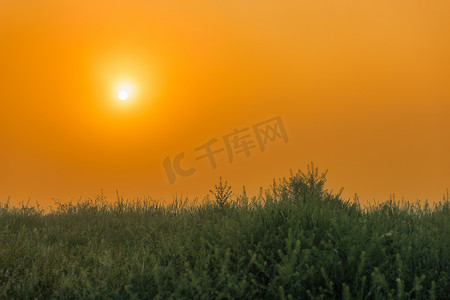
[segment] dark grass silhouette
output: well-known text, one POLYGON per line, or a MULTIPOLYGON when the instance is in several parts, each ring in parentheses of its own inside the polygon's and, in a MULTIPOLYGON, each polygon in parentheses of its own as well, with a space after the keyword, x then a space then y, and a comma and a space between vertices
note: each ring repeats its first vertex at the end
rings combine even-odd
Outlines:
POLYGON ((321 174, 311 163, 306 174, 300 171, 276 183, 258 197, 248 197, 244 189, 241 195, 230 195, 227 183, 215 187, 216 198, 193 206, 177 198, 172 205, 164 206, 148 201, 125 201, 119 197, 117 203, 109 204, 101 197, 78 204, 60 204, 56 210, 46 214, 37 208, 24 207, 17 209, 3 205, 0 209, 0 298, 82 299, 136 299, 140 298, 175 299, 293 299, 446 299, 450 293, 450 216, 448 196, 434 206, 390 202, 364 210, 356 203, 342 200, 340 193, 334 194, 324 188, 326 172, 321 174))

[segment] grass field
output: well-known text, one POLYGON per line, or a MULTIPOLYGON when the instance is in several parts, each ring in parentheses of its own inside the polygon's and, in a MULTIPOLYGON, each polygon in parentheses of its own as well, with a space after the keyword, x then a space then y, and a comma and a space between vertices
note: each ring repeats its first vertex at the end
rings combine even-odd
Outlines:
POLYGON ((12 208, 4 203, 0 209, 0 299, 140 299, 144 298, 171 299, 426 299, 447 299, 450 294, 450 208, 448 196, 434 206, 390 202, 366 209, 324 189, 326 173, 320 173, 312 164, 306 173, 299 172, 277 182, 258 197, 248 197, 244 191, 232 195, 225 182, 218 183, 211 198, 195 205, 188 205, 179 200, 165 206, 149 201, 125 201, 119 198, 114 204, 108 203, 101 198, 74 204, 60 204, 55 210, 45 213, 38 208, 26 207, 12 208))

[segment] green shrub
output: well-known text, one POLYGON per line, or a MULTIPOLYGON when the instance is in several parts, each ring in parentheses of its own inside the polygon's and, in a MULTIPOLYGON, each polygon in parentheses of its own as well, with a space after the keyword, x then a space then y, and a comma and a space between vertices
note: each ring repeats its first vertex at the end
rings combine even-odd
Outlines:
POLYGON ((236 195, 236 201, 231 201, 231 187, 221 181, 212 192, 216 201, 187 205, 187 200, 177 199, 170 205, 163 206, 150 200, 125 201, 119 196, 116 203, 107 203, 103 197, 74 204, 61 204, 54 210, 48 213, 33 207, 14 208, 4 205, 0 208, 0 298, 32 299, 140 299, 144 298, 167 299, 336 299, 446 299, 450 293, 450 225, 448 197, 435 206, 390 202, 365 210, 356 203, 342 200, 341 193, 335 194, 325 189, 326 176, 311 164, 306 174, 301 171, 279 181, 256 197, 249 197, 244 189, 242 195, 236 195))

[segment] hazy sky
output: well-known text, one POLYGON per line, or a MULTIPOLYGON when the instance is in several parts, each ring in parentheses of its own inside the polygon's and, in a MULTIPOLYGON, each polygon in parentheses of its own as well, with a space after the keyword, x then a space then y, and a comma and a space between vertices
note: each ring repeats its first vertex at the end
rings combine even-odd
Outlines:
POLYGON ((12 204, 29 199, 48 206, 54 198, 64 201, 98 195, 101 190, 113 200, 116 189, 127 198, 149 196, 171 200, 173 195, 195 196, 207 193, 222 175, 239 193, 244 183, 252 193, 272 183, 272 179, 289 175, 290 169, 303 169, 311 160, 322 170, 328 169, 328 188, 338 190, 343 187, 346 198, 358 193, 362 201, 387 200, 392 192, 397 198, 441 200, 446 188, 450 187, 450 1, 415 1, 303 1, 228 0, 224 1, 102 1, 62 1, 0 0, 0 202, 5 202, 10 195, 12 204), (117 95, 122 88, 129 93, 128 100, 120 101, 117 95))

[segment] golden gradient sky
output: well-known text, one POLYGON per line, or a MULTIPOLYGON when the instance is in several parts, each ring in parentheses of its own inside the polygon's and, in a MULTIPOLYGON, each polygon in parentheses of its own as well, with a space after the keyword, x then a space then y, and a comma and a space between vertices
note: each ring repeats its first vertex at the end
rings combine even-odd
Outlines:
POLYGON ((268 1, 264 0, 190 1, 135 0, 121 1, 62 1, 0 0, 0 203, 11 197, 11 205, 29 199, 44 206, 52 204, 52 197, 64 201, 98 195, 101 190, 113 200, 116 189, 127 198, 147 196, 170 201, 176 193, 191 197, 204 194, 223 176, 238 193, 244 183, 252 193, 271 183, 273 178, 288 176, 290 169, 305 169, 308 162, 313 161, 321 170, 328 169, 328 188, 336 190, 344 186, 344 196, 350 197, 358 193, 362 201, 387 200, 392 193, 411 201, 419 199, 441 200, 446 188, 450 187, 450 4, 449 0, 353 1, 268 1), (207 159, 195 160, 201 153, 194 150, 212 139, 218 140, 214 147, 224 147, 224 137, 235 130, 246 129, 277 116, 281 117, 289 139, 287 143, 281 139, 268 143, 266 149, 252 148, 249 156, 237 152, 231 164, 224 150, 217 154, 217 167, 213 169, 207 159), (162 162, 168 157, 172 160, 183 151, 185 155, 181 165, 184 169, 196 168, 191 176, 177 177, 175 183, 170 184, 162 162), (128 83, 134 87, 128 101, 120 102, 117 97, 117 86, 128 83))

